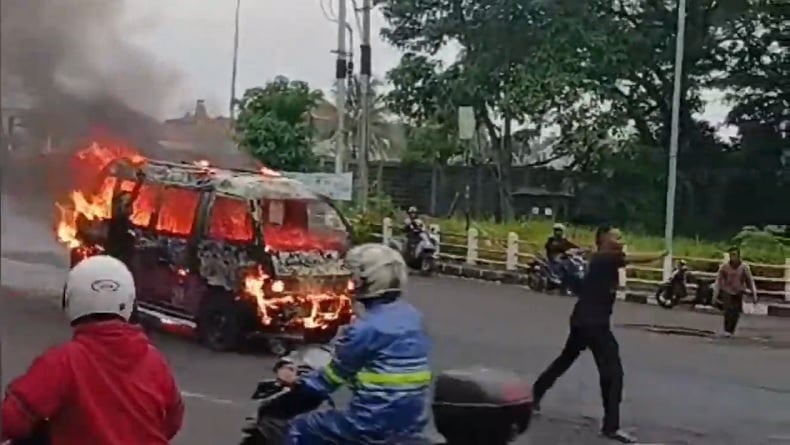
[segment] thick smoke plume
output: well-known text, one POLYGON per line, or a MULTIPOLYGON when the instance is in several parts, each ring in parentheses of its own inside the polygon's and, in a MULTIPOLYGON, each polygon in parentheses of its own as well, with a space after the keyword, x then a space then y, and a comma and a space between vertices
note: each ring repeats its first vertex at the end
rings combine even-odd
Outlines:
POLYGON ((28 132, 34 135, 56 135, 58 144, 67 144, 87 135, 93 128, 102 128, 141 147, 154 146, 158 138, 158 122, 148 114, 158 114, 178 79, 172 70, 165 69, 148 54, 128 42, 135 31, 124 24, 124 0, 2 0, 0 13, 1 27, 0 43, 2 48, 3 106, 30 109, 22 118, 28 132))
POLYGON ((67 186, 53 176, 53 162, 62 165, 63 151, 72 152, 82 147, 98 132, 126 142, 148 156, 160 158, 173 158, 157 143, 163 138, 161 121, 151 116, 161 116, 172 92, 177 90, 179 78, 174 67, 164 66, 152 56, 129 42, 132 35, 146 30, 135 29, 126 22, 125 6, 134 0, 0 0, 0 31, 2 86, 3 127, 8 137, 8 116, 17 116, 25 141, 22 145, 26 155, 4 153, 4 185, 23 190, 29 202, 43 201, 46 205, 63 195, 67 186), (46 144, 62 154, 47 157, 37 155, 46 144))

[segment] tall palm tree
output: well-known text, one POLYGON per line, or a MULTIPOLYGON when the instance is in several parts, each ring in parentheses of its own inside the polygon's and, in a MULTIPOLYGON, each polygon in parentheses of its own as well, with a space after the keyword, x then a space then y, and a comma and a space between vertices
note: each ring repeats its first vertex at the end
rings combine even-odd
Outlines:
MULTIPOLYGON (((370 143, 368 155, 369 160, 379 161, 398 160, 404 149, 406 143, 405 132, 402 125, 390 116, 384 102, 384 96, 376 93, 382 89, 382 83, 374 79, 371 83, 371 91, 369 95, 370 105, 370 143)), ((361 142, 362 112, 362 104, 361 83, 355 75, 349 81, 349 87, 347 91, 346 122, 346 145, 350 148, 353 159, 358 159, 361 142)), ((314 127, 317 131, 317 140, 327 142, 333 139, 337 127, 338 113, 334 104, 322 99, 312 111, 310 116, 314 127)), ((334 154, 335 147, 331 147, 331 153, 334 154)))

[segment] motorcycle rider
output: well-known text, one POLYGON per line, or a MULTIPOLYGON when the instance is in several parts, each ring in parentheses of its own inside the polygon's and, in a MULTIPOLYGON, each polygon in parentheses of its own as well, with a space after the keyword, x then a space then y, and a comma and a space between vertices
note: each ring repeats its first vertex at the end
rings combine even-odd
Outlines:
POLYGON ((545 246, 546 257, 550 268, 555 275, 561 278, 563 274, 562 268, 563 264, 563 255, 568 251, 572 249, 577 249, 580 247, 567 239, 565 235, 565 225, 556 222, 553 226, 553 234, 547 240, 545 246))
POLYGON ((406 237, 405 253, 410 254, 413 250, 420 239, 419 237, 425 227, 423 221, 419 218, 418 211, 416 206, 410 206, 407 210, 407 217, 404 221, 403 229, 406 237))
POLYGON ((184 412, 181 396, 169 367, 162 355, 140 329, 128 323, 135 300, 135 285, 131 273, 119 260, 101 254, 83 260, 71 270, 64 288, 62 306, 74 329, 72 340, 49 350, 35 360, 27 372, 9 385, 2 403, 2 440, 21 441, 48 435, 51 445, 167 445, 181 428, 184 412))
POLYGON ((729 256, 729 261, 721 265, 717 275, 715 288, 719 294, 724 307, 724 329, 722 335, 726 337, 731 337, 734 333, 742 311, 743 299, 743 295, 747 291, 747 287, 751 291, 753 303, 757 304, 758 300, 756 285, 748 265, 741 260, 740 249, 737 247, 733 247, 728 250, 729 256))
POLYGON ((330 394, 346 383, 351 384, 352 398, 347 411, 331 410, 314 411, 294 419, 289 434, 289 445, 348 444, 402 444, 418 436, 427 424, 426 407, 431 379, 428 357, 432 343, 425 331, 423 318, 419 311, 401 298, 407 282, 407 269, 401 254, 386 245, 370 243, 357 246, 349 251, 345 259, 355 285, 355 301, 364 307, 364 313, 342 332, 336 342, 333 360, 329 365, 300 379, 285 366, 277 376, 316 406, 330 394))

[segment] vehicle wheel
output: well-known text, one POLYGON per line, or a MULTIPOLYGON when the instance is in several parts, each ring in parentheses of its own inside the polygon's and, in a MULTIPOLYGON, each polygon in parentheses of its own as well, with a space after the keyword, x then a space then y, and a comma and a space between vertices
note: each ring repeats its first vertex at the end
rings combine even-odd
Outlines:
POLYGON ((429 276, 433 273, 434 269, 434 260, 431 256, 423 258, 420 262, 420 273, 425 276, 429 276))
POLYGON ((227 299, 222 296, 212 295, 208 295, 206 303, 202 309, 198 319, 198 335, 201 342, 214 351, 223 352, 235 350, 240 346, 241 334, 241 322, 238 308, 234 305, 232 300, 227 299))
POLYGON ((671 309, 676 305, 676 300, 670 291, 668 287, 662 285, 657 291, 655 297, 657 302, 660 307, 667 309, 671 309))
POLYGON ((534 271, 529 271, 527 279, 527 284, 529 288, 537 292, 543 292, 546 287, 545 283, 543 279, 538 272, 534 271))
POLYGON ((270 353, 278 357, 286 356, 290 351, 289 345, 282 339, 274 338, 270 338, 267 342, 267 347, 270 353))

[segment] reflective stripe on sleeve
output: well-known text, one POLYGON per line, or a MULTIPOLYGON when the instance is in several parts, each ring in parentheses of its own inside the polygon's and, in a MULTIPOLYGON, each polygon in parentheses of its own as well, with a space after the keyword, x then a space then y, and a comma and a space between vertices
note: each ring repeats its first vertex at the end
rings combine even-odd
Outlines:
POLYGON ((341 385, 346 381, 338 375, 334 368, 334 363, 332 362, 323 368, 323 375, 331 384, 336 385, 341 385))
POLYGON ((356 381, 361 384, 368 384, 380 386, 388 386, 393 387, 417 385, 426 385, 430 384, 432 376, 431 371, 422 371, 407 373, 379 373, 367 371, 361 371, 356 376, 356 381))

